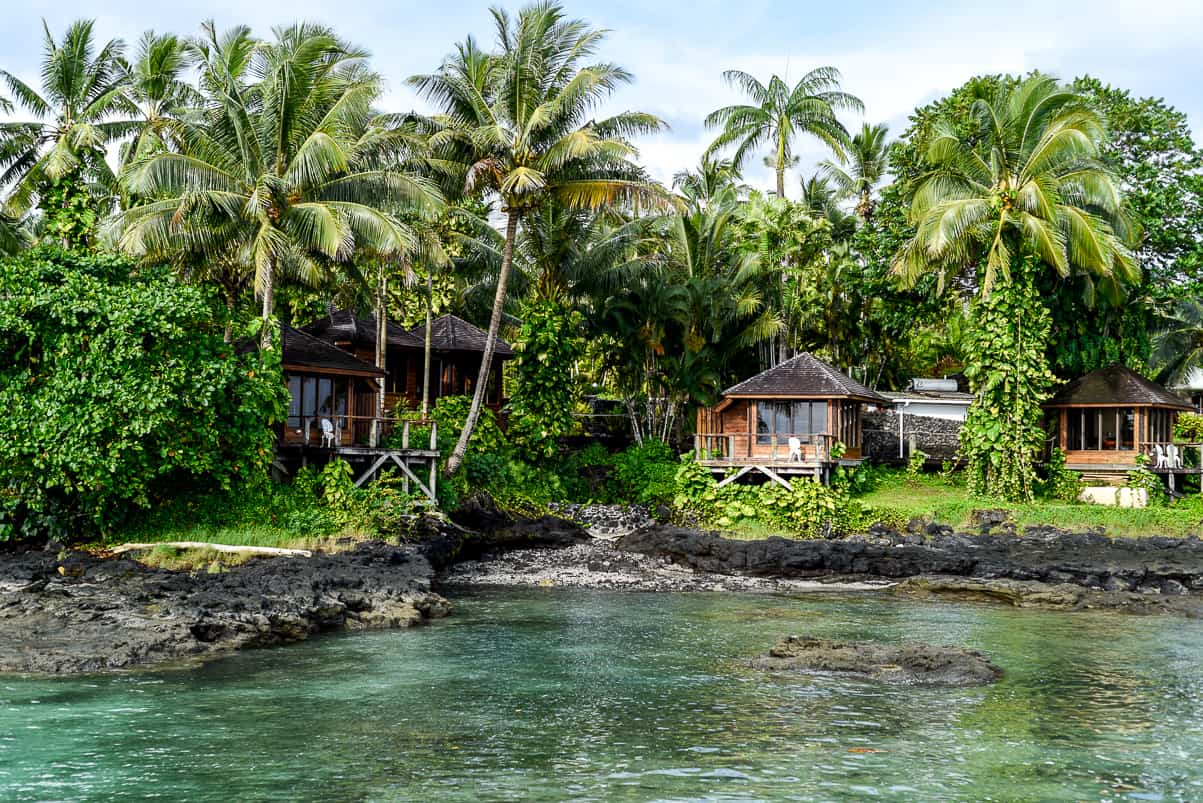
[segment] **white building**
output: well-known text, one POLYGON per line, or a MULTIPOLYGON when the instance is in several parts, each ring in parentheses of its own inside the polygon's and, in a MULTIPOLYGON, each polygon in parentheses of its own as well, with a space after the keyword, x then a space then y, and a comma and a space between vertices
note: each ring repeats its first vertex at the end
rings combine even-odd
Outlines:
POLYGON ((922 416, 960 422, 965 422, 968 409, 974 398, 972 394, 958 391, 956 379, 937 379, 917 378, 911 380, 906 390, 901 392, 882 392, 892 403, 893 410, 903 416, 908 415, 922 416))

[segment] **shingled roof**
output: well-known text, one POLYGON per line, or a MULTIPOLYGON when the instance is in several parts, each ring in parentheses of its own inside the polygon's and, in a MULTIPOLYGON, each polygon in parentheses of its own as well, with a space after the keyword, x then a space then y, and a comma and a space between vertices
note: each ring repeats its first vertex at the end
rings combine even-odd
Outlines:
MULTIPOLYGON (((376 317, 360 318, 349 310, 339 310, 302 327, 302 331, 329 343, 350 342, 359 345, 375 347, 376 339, 376 317)), ((391 346, 418 349, 424 349, 424 340, 420 337, 416 337, 394 322, 388 321, 386 325, 386 343, 391 346)))
POLYGON ((1185 400, 1120 363, 1116 363, 1090 373, 1071 382, 1046 403, 1044 407, 1056 407, 1102 405, 1158 406, 1186 410, 1194 409, 1185 400))
MULTIPOLYGON (((433 320, 431 328, 431 347, 436 350, 453 351, 466 351, 483 352, 487 336, 486 332, 478 327, 454 315, 446 314, 433 320)), ((495 346, 495 355, 501 357, 513 357, 514 352, 510 345, 499 337, 495 346)), ((409 334, 417 338, 419 342, 419 347, 423 347, 425 335, 425 326, 420 326, 411 330, 409 334)))
POLYGON ((377 376, 386 374, 383 370, 359 359, 340 348, 290 326, 282 325, 282 363, 285 368, 313 369, 318 372, 322 372, 377 376))
POLYGON ((803 353, 776 366, 735 385, 723 392, 723 396, 746 396, 784 398, 817 396, 822 397, 846 397, 865 401, 887 403, 885 398, 849 377, 830 365, 807 353, 803 353))

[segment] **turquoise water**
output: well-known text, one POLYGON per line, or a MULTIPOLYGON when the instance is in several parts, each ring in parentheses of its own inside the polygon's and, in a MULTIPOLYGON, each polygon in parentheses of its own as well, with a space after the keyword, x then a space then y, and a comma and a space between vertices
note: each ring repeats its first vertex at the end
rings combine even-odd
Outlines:
POLYGON ((1019 611, 1003 607, 909 602, 868 595, 635 594, 533 589, 456 593, 456 616, 416 630, 320 638, 294 647, 248 653, 199 668, 80 679, 0 678, 0 800, 129 799, 244 801, 277 799, 486 801, 499 800, 1203 800, 1203 623, 1166 618, 1019 611), (977 689, 906 689, 827 677, 768 677, 742 666, 738 659, 764 651, 779 634, 963 643, 987 651, 1008 673, 999 685, 977 689))

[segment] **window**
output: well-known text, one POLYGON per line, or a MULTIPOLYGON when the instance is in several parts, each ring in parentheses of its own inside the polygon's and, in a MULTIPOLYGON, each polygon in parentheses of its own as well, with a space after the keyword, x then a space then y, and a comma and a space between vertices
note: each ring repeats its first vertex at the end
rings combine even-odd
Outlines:
POLYGON ((1092 451, 1130 451, 1136 449, 1135 424, 1135 408, 1080 408, 1067 410, 1066 443, 1067 450, 1092 451))
POLYGON ((1171 442, 1173 425, 1176 418, 1176 411, 1161 409, 1151 409, 1148 414, 1148 438, 1150 443, 1163 444, 1171 442))
POLYGON ((338 377, 321 377, 310 375, 293 375, 288 376, 288 384, 290 395, 289 414, 286 426, 294 430, 303 430, 307 418, 313 427, 316 419, 325 417, 332 418, 347 415, 347 379, 338 377))
POLYGON ((790 436, 803 436, 827 432, 827 403, 823 401, 810 402, 802 401, 756 401, 757 417, 757 444, 771 444, 774 436, 779 444, 784 444, 790 436))
POLYGON ((861 431, 860 420, 861 405, 857 402, 840 402, 839 411, 839 439, 846 447, 859 448, 861 431))
POLYGON ((385 388, 387 394, 405 394, 408 387, 408 359, 404 353, 397 351, 390 351, 386 357, 386 367, 387 375, 385 379, 385 388))

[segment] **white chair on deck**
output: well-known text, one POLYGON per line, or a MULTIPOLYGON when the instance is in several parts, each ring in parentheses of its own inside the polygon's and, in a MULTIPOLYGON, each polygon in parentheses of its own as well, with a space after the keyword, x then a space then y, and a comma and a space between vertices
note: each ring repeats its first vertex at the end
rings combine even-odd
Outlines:
POLYGON ((335 440, 335 429, 333 424, 329 418, 322 418, 320 421, 320 426, 322 433, 322 447, 328 447, 333 448, 335 440))
POLYGON ((802 461, 801 440, 797 437, 792 436, 788 438, 788 455, 787 459, 791 461, 802 461))
POLYGON ((1152 447, 1153 455, 1153 463, 1156 468, 1165 468, 1167 463, 1167 459, 1162 446, 1158 444, 1152 447))
POLYGON ((1166 448, 1166 457, 1167 467, 1171 469, 1180 469, 1183 465, 1182 456, 1177 446, 1173 444, 1169 444, 1166 448))

